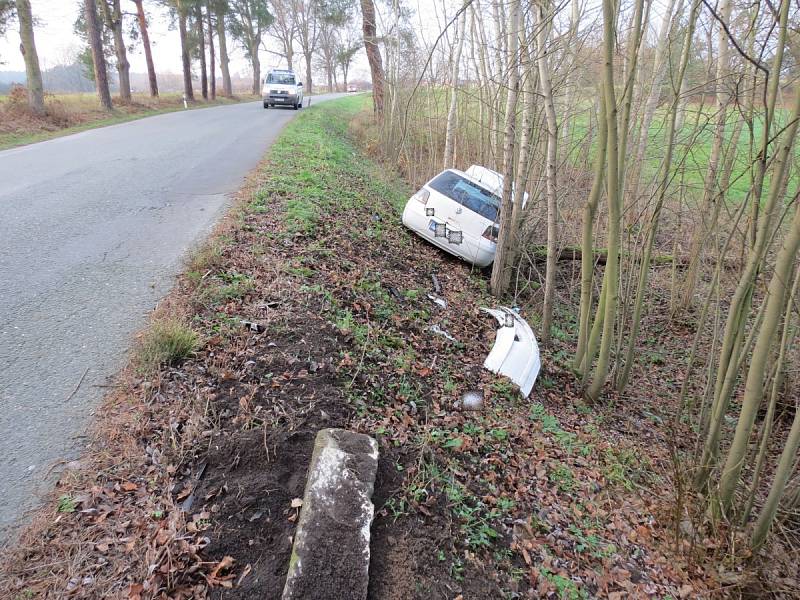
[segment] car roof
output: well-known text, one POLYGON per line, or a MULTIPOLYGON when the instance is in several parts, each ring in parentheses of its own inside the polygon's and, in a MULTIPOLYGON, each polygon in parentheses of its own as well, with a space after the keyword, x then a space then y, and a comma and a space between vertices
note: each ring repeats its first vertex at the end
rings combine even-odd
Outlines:
MULTIPOLYGON (((464 178, 492 194, 501 198, 503 191, 502 187, 503 175, 486 167, 478 165, 471 165, 466 172, 458 169, 452 168, 445 169, 433 177, 428 183, 448 170, 464 178), (494 180, 495 185, 490 181, 494 180)), ((529 199, 529 194, 525 192, 523 198, 523 206, 526 205, 529 199)), ((512 195, 515 191, 515 186, 512 182, 512 195)))
POLYGON ((486 183, 484 183, 472 176, 468 173, 455 168, 449 168, 443 170, 430 179, 428 183, 429 183, 438 177, 442 174, 446 172, 451 172, 456 174, 460 176, 481 188, 491 193, 496 195, 496 192, 491 189, 486 183))

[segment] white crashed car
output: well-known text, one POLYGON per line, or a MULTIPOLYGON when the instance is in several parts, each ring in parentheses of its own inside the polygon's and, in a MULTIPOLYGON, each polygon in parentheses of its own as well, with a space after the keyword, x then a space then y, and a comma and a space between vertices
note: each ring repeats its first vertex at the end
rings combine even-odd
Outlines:
POLYGON ((473 165, 463 172, 456 169, 446 169, 425 184, 406 204, 402 217, 403 224, 426 240, 448 252, 479 267, 489 266, 494 261, 499 224, 499 213, 503 183, 503 175, 481 166, 473 165))

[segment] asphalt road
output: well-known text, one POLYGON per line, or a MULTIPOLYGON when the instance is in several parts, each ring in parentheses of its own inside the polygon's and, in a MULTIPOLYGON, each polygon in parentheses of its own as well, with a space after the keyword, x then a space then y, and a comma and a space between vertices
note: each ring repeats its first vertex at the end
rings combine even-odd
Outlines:
MULTIPOLYGON (((0 541, 11 535, 50 484, 58 466, 79 456, 85 444, 85 429, 105 390, 101 386, 122 366, 134 333, 144 325, 147 315, 172 286, 188 250, 205 237, 226 208, 229 194, 238 188, 283 127, 297 112, 287 109, 264 110, 257 102, 165 114, 0 152, 0 434, 0 541)), ((333 96, 313 97, 315 103, 333 96)))

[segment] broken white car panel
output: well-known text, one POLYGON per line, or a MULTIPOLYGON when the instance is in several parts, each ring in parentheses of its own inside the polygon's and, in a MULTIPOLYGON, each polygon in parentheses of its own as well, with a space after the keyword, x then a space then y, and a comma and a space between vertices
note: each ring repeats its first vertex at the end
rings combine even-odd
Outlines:
MULTIPOLYGON (((492 263, 495 255, 503 181, 502 175, 485 167, 473 165, 464 172, 454 169, 446 169, 425 184, 406 204, 402 219, 404 225, 428 241, 450 253, 479 267, 485 267, 492 263)), ((527 201, 528 194, 524 194, 523 203, 527 201)))
POLYGON ((537 341, 528 323, 514 311, 508 308, 502 307, 497 309, 481 308, 480 310, 494 316, 500 325, 497 331, 495 343, 491 351, 484 362, 484 367, 493 373, 506 376, 519 387, 520 391, 525 399, 529 396, 541 367, 539 350, 537 341))

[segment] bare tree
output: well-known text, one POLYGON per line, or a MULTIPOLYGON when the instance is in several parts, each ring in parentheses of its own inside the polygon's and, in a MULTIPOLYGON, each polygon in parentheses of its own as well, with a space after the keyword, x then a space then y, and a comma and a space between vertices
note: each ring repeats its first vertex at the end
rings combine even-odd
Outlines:
POLYGON ((158 89, 157 78, 153 60, 147 21, 143 5, 143 0, 131 0, 135 3, 137 10, 137 17, 144 50, 147 68, 150 93, 152 97, 158 97, 158 89))
POLYGON ((120 96, 123 102, 131 102, 130 68, 123 31, 123 16, 121 6, 121 0, 97 0, 105 26, 111 31, 113 38, 113 42, 116 59, 116 67, 118 75, 120 96))
POLYGON ((8 29, 15 16, 15 6, 13 0, 0 0, 0 36, 5 36, 8 29))
POLYGON ((362 24, 365 48, 371 72, 373 104, 375 112, 380 118, 383 114, 384 106, 384 87, 385 77, 380 50, 378 46, 375 6, 373 0, 360 0, 362 12, 362 24))
POLYGON ((102 106, 108 111, 114 110, 110 93, 105 58, 102 44, 102 40, 96 7, 95 0, 84 0, 84 15, 86 26, 92 57, 97 92, 102 106))
POLYGON ((229 0, 229 10, 228 14, 229 28, 234 39, 238 40, 244 49, 245 53, 253 68, 253 81, 252 94, 258 95, 261 88, 261 67, 258 54, 262 44, 263 35, 273 21, 273 16, 268 10, 265 2, 258 0, 229 0))
POLYGON ((350 67, 357 53, 362 47, 360 36, 356 37, 351 35, 346 39, 342 41, 338 44, 335 60, 337 65, 342 72, 343 78, 343 84, 346 91, 348 86, 348 75, 350 67))
POLYGON ((202 4, 198 3, 195 7, 195 21, 198 55, 200 63, 201 81, 201 94, 204 99, 208 101, 208 75, 205 51, 205 42, 204 21, 202 9, 202 4))
POLYGON ((317 16, 317 4, 315 0, 291 0, 297 31, 297 37, 305 62, 306 93, 312 93, 313 87, 312 60, 317 50, 320 33, 320 22, 317 16))
POLYGON ((17 0, 16 7, 21 42, 20 51, 24 59, 26 71, 28 98, 29 107, 34 114, 45 115, 44 94, 42 78, 34 36, 32 11, 29 0, 17 0))
POLYGON ((548 63, 547 43, 549 20, 545 13, 545 7, 540 3, 535 8, 537 34, 536 39, 536 50, 540 90, 545 107, 545 121, 547 130, 545 179, 546 183, 547 225, 547 256, 542 324, 542 339, 545 344, 549 343, 551 334, 555 291, 555 275, 557 264, 558 209, 557 204, 557 164, 558 126, 548 63))
POLYGON ((178 26, 181 45, 182 66, 184 86, 184 94, 187 101, 194 101, 194 95, 192 81, 191 66, 190 45, 188 37, 187 24, 187 19, 191 7, 188 0, 174 0, 174 4, 177 14, 178 26))
POLYGON ((226 97, 232 97, 232 86, 229 67, 229 58, 227 49, 226 30, 225 22, 228 9, 228 4, 227 0, 211 0, 216 22, 217 36, 219 48, 219 59, 223 85, 223 95, 226 97))
POLYGON ((287 69, 293 69, 294 55, 294 45, 297 34, 297 28, 294 11, 292 9, 292 5, 284 0, 271 0, 270 5, 270 11, 274 17, 274 22, 268 33, 273 38, 278 41, 281 47, 281 55, 286 59, 287 69))
POLYGON ((455 49, 455 53, 452 60, 452 67, 450 87, 450 103, 445 131, 444 168, 449 168, 453 166, 454 156, 454 140, 456 121, 459 70, 461 59, 461 55, 466 35, 466 11, 462 11, 457 26, 455 35, 457 39, 455 49))
POLYGON ((209 0, 207 4, 207 18, 208 34, 209 56, 209 67, 210 89, 210 97, 212 101, 216 99, 216 79, 215 56, 214 33, 212 10, 212 4, 209 0))
POLYGON ((496 297, 506 292, 504 283, 508 280, 505 270, 510 267, 508 258, 512 241, 511 236, 513 208, 513 193, 516 126, 516 108, 519 84, 519 62, 518 58, 520 23, 520 7, 519 0, 510 0, 508 10, 508 63, 509 67, 505 130, 504 134, 503 171, 503 189, 500 210, 500 219, 496 253, 491 276, 491 290, 496 297))

